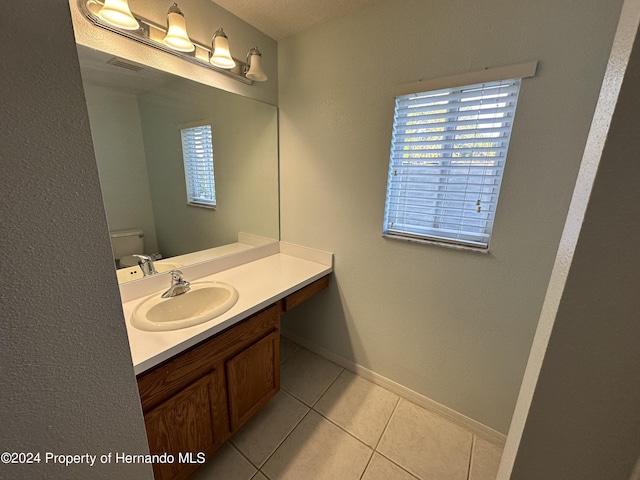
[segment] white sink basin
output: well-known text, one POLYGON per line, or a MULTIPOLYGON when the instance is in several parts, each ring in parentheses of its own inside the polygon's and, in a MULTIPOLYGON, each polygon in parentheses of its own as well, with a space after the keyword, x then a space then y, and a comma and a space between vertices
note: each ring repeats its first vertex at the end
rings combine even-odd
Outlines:
POLYGON ((180 329, 204 323, 224 313, 234 306, 238 299, 238 293, 232 286, 221 282, 193 282, 189 292, 166 299, 161 297, 162 292, 154 294, 141 301, 133 310, 131 322, 134 327, 147 331, 163 331, 180 329))

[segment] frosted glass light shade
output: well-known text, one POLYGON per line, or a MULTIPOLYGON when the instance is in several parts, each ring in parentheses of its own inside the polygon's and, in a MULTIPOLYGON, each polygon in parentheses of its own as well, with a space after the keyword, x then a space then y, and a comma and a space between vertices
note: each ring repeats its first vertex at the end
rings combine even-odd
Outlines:
POLYGON ((210 63, 221 68, 230 69, 236 66, 235 62, 231 56, 228 39, 221 28, 214 33, 212 45, 212 51, 210 59, 210 63))
POLYGON ((139 27, 138 21, 133 16, 129 8, 127 0, 105 0, 104 5, 98 12, 97 14, 101 19, 114 26, 127 30, 137 30, 139 27))
POLYGON ((167 15, 167 24, 168 22, 167 32, 163 40, 166 45, 175 50, 185 52, 191 52, 195 50, 195 47, 190 40, 186 31, 186 20, 174 2, 167 15))
POLYGON ((247 61, 249 68, 245 75, 248 79, 256 81, 267 81, 267 76, 261 66, 261 61, 262 57, 261 54, 257 48, 253 48, 248 55, 247 61))

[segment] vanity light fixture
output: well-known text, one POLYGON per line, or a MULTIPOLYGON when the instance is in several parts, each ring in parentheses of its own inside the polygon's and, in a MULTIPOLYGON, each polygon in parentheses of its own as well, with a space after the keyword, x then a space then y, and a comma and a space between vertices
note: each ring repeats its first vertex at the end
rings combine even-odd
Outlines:
POLYGON ((105 0, 103 6, 97 12, 98 17, 116 27, 127 30, 137 30, 139 26, 138 22, 133 15, 129 8, 127 0, 105 0))
POLYGON ((267 81, 267 76, 261 66, 261 60, 262 56, 260 52, 256 46, 248 52, 246 57, 245 76, 250 79, 256 81, 267 81))
POLYGON ((265 81, 267 77, 261 66, 261 55, 256 46, 246 56, 246 63, 231 56, 229 40, 221 27, 214 33, 210 47, 194 41, 187 35, 185 18, 175 2, 168 10, 166 27, 154 23, 131 11, 126 0, 77 0, 79 10, 94 26, 102 28, 153 48, 169 53, 193 64, 216 71, 246 84, 251 84, 255 81, 265 81))
POLYGON ((183 52, 193 52, 195 47, 189 38, 186 29, 186 24, 184 16, 175 2, 169 9, 167 13, 167 32, 163 40, 164 44, 175 50, 183 52))
POLYGON ((221 68, 228 69, 235 67, 236 63, 231 56, 228 38, 221 27, 213 34, 210 61, 213 65, 221 68))

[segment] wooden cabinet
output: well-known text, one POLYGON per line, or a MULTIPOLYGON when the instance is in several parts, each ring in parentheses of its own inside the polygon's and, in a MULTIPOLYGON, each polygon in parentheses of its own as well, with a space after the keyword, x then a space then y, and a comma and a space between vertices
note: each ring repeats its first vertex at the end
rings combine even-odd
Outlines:
POLYGON ((226 362, 226 368, 229 404, 230 425, 232 431, 236 431, 262 407, 280 388, 279 363, 279 331, 274 331, 268 335, 226 362))
POLYGON ((279 348, 279 325, 281 306, 279 302, 137 377, 151 454, 167 453, 174 456, 174 463, 153 463, 155 480, 185 479, 198 468, 198 453, 204 452, 207 458, 267 402, 280 389, 279 348))
POLYGON ((145 424, 151 453, 161 454, 165 452, 170 453, 174 456, 174 462, 153 464, 156 480, 164 479, 185 478, 198 467, 198 463, 185 463, 198 461, 197 452, 204 452, 208 456, 224 443, 228 435, 226 404, 226 393, 223 370, 218 368, 192 384, 145 414, 145 424), (182 458, 185 452, 193 452, 193 457, 182 458))
POLYGON ((294 293, 282 300, 150 370, 139 375, 137 379, 151 454, 172 454, 175 461, 168 463, 153 463, 155 480, 185 479, 198 468, 204 459, 203 451, 207 458, 274 396, 280 390, 280 313, 293 307, 328 285, 328 276, 294 293))

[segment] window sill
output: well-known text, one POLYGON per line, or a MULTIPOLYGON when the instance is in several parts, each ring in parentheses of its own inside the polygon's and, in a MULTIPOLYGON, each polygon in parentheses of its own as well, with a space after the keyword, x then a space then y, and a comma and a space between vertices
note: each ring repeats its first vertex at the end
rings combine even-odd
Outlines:
POLYGON ((215 210, 217 206, 216 205, 212 205, 201 203, 191 202, 187 202, 187 204, 188 206, 204 208, 215 210))
POLYGON ((381 237, 390 239, 432 245, 457 250, 468 251, 485 255, 490 253, 488 248, 475 247, 467 245, 450 243, 442 241, 420 238, 408 237, 383 233, 381 237))

